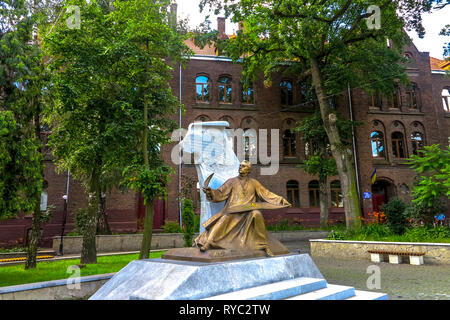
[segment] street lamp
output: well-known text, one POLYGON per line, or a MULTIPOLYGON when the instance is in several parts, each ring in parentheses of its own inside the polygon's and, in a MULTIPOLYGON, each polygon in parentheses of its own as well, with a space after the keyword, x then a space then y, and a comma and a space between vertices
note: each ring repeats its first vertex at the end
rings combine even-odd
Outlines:
POLYGON ((66 189, 66 193, 63 197, 64 201, 63 220, 61 232, 61 235, 59 249, 58 255, 61 256, 63 255, 63 239, 67 217, 68 199, 69 190, 70 170, 68 170, 67 175, 66 189))

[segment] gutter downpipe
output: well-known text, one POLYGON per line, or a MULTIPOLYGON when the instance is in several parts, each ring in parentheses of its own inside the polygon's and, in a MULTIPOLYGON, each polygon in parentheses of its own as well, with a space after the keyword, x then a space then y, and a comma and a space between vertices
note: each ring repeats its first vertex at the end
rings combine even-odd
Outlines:
MULTIPOLYGON (((182 162, 181 152, 179 153, 180 159, 179 158, 178 177, 178 197, 179 215, 179 219, 180 227, 182 227, 182 214, 181 193, 181 180, 182 162)), ((180 61, 179 66, 179 100, 180 104, 179 111, 179 127, 181 130, 182 126, 182 112, 181 108, 182 94, 182 64, 180 61)))
POLYGON ((359 176, 359 171, 357 159, 356 141, 355 136, 355 128, 353 124, 354 118, 353 119, 352 100, 350 84, 348 82, 348 90, 349 106, 350 116, 352 123, 352 136, 354 155, 355 170, 357 187, 359 201, 361 201, 360 187, 359 176))

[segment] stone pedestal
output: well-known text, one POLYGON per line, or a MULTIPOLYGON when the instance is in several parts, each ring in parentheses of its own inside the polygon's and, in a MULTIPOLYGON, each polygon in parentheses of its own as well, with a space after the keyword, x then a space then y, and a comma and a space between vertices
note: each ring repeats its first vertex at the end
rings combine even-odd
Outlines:
POLYGON ((183 300, 202 299, 249 288, 302 277, 323 279, 322 275, 308 254, 289 254, 268 258, 267 257, 211 263, 159 259, 139 260, 133 261, 120 271, 93 295, 89 300, 183 300))
POLYGON ((384 258, 383 260, 383 254, 375 253, 370 253, 372 263, 373 262, 378 263, 383 262, 384 258))
POLYGON ((413 265, 420 265, 424 264, 423 256, 411 256, 409 257, 410 261, 410 264, 413 265))
POLYGON ((400 264, 402 261, 402 257, 399 255, 393 255, 389 254, 389 263, 394 264, 400 264))

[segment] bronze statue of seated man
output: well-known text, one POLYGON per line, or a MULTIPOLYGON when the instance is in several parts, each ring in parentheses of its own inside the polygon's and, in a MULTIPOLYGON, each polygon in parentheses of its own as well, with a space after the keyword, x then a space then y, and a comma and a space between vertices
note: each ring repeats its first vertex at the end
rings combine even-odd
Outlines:
POLYGON ((248 161, 244 161, 240 164, 239 171, 239 175, 226 181, 220 188, 214 190, 206 186, 203 189, 209 201, 218 202, 226 201, 224 208, 204 223, 205 231, 194 240, 194 246, 199 247, 201 251, 206 251, 210 249, 238 249, 264 250, 267 256, 274 256, 268 243, 264 219, 260 209, 277 209, 292 206, 289 202, 282 197, 275 194, 266 189, 255 179, 248 177, 251 171, 251 163, 248 161), (258 203, 257 198, 261 200, 258 203))

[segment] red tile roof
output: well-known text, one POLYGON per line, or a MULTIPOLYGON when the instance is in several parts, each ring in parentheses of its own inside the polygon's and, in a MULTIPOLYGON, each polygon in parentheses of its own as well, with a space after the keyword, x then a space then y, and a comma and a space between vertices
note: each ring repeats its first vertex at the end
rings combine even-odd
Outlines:
POLYGON ((450 61, 446 60, 441 60, 436 58, 430 57, 430 65, 432 70, 450 70, 450 61))

